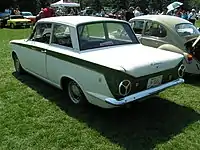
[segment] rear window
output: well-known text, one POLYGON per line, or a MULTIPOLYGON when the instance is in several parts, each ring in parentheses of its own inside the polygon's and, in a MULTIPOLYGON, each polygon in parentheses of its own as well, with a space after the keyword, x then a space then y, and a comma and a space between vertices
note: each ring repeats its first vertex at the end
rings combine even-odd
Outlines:
POLYGON ((129 44, 137 44, 139 43, 134 33, 129 25, 129 24, 122 22, 98 22, 94 23, 90 23, 84 24, 78 26, 78 32, 80 48, 81 50, 85 50, 90 49, 104 47, 120 45, 129 44))
POLYGON ((197 28, 193 25, 188 23, 184 23, 182 24, 177 24, 175 27, 176 30, 178 34, 182 37, 194 35, 196 35, 200 34, 200 33, 197 28))

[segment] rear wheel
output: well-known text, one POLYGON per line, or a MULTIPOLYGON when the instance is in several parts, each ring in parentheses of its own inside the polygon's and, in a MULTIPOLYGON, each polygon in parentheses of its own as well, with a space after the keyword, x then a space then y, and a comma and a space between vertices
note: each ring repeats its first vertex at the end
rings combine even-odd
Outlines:
POLYGON ((85 96, 79 85, 75 82, 75 81, 72 80, 68 81, 68 83, 65 83, 65 87, 64 90, 67 94, 71 102, 77 105, 83 105, 87 103, 86 97, 85 96))
POLYGON ((13 58, 15 70, 17 74, 23 74, 25 72, 21 65, 19 60, 16 54, 14 54, 13 58))

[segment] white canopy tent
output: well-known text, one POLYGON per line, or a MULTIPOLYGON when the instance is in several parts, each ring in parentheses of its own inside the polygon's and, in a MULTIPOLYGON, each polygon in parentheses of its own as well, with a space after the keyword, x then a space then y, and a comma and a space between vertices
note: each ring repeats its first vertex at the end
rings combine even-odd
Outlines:
POLYGON ((66 2, 63 0, 61 0, 55 3, 53 3, 52 2, 51 7, 80 7, 80 4, 78 3, 70 2, 66 2))

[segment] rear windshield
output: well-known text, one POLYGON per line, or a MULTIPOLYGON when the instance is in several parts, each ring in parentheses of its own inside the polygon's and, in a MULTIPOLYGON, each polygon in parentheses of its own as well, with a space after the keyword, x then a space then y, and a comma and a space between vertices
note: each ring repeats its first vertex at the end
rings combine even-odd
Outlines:
POLYGON ((193 25, 188 23, 184 23, 182 24, 177 24, 175 28, 176 28, 177 33, 182 37, 194 35, 196 35, 200 34, 200 33, 197 28, 193 25))
POLYGON ((25 16, 32 16, 32 13, 28 12, 22 12, 22 15, 25 16))
POLYGON ((81 50, 85 50, 90 49, 104 47, 120 45, 129 44, 135 44, 139 43, 138 39, 137 38, 133 32, 129 24, 128 23, 120 22, 98 22, 94 23, 90 23, 84 24, 78 26, 78 32, 80 48, 81 50))

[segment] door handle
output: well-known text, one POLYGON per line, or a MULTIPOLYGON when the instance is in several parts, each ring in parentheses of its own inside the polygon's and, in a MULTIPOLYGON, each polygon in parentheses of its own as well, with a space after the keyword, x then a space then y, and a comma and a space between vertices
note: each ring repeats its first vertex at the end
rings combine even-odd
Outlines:
POLYGON ((41 50, 42 53, 46 53, 46 50, 41 50))

